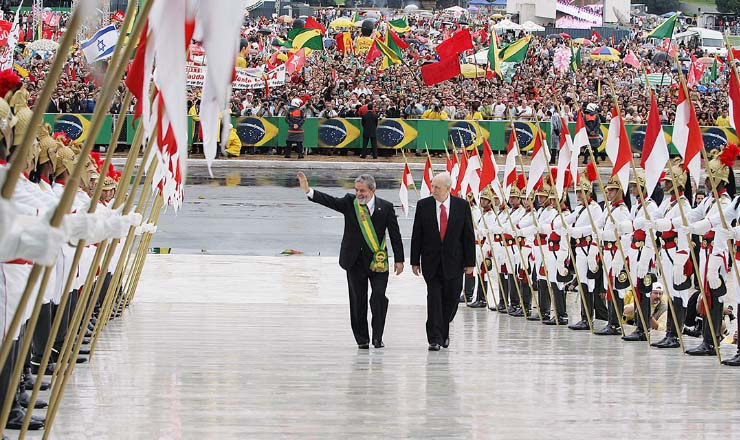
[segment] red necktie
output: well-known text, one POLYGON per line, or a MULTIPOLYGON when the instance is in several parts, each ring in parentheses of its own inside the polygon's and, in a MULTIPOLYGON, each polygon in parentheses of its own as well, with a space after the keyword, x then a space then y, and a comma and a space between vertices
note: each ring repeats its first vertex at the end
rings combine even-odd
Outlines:
POLYGON ((444 204, 440 204, 440 235, 441 241, 444 241, 446 233, 447 225, 448 221, 448 217, 446 208, 444 204))

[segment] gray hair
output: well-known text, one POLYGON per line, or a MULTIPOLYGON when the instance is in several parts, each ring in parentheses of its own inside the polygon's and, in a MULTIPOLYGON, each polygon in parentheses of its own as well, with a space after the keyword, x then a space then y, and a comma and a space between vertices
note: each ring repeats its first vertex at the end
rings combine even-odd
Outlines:
POLYGON ((438 174, 433 177, 432 181, 437 180, 442 184, 448 187, 452 187, 452 180, 451 176, 449 172, 445 171, 438 174))
POLYGON ((373 176, 368 174, 362 174, 355 179, 355 183, 365 183, 372 192, 376 189, 376 182, 373 176))

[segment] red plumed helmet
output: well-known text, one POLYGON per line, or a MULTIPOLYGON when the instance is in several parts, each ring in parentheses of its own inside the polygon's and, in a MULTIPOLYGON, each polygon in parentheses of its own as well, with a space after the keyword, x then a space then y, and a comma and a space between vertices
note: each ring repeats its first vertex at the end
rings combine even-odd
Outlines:
POLYGON ((569 169, 565 174, 564 181, 564 188, 569 188, 573 183, 573 174, 572 174, 569 169))
POLYGON ((107 175, 110 176, 115 179, 115 176, 117 172, 115 168, 112 163, 108 165, 109 166, 107 175))
POLYGON ((68 146, 70 142, 70 140, 67 136, 65 132, 62 131, 58 131, 53 133, 52 137, 56 140, 60 141, 61 142, 66 146, 68 146))
POLYGON ((719 156, 719 160, 725 165, 730 168, 732 168, 736 159, 740 153, 740 147, 735 144, 728 144, 721 152, 719 156))
POLYGON ((11 69, 8 69, 0 71, 0 98, 4 98, 9 91, 13 91, 19 87, 21 82, 19 77, 16 72, 11 69))
POLYGON ((557 180, 557 173, 558 175, 557 167, 551 167, 550 170, 550 185, 554 187, 557 180))

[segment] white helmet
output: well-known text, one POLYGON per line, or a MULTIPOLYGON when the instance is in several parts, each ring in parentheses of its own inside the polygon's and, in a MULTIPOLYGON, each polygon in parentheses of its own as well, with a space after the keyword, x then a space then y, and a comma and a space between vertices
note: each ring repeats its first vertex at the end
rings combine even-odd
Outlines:
POLYGON ((593 103, 589 103, 586 108, 587 111, 592 112, 596 112, 598 111, 598 107, 597 104, 593 103))
POLYGON ((293 98, 291 102, 291 105, 297 107, 301 107, 303 103, 301 99, 297 98, 293 98))

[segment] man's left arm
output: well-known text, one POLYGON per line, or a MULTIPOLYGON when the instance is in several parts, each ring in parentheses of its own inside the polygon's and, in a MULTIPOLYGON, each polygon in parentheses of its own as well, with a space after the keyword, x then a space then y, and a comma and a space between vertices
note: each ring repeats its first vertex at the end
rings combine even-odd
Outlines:
POLYGON ((398 276, 403 270, 404 256, 404 252, 401 234, 396 214, 393 206, 389 201, 388 206, 388 220, 387 227, 393 251, 394 265, 395 272, 398 276))
MULTIPOLYGON (((462 234, 462 241, 464 264, 464 268, 471 268, 476 265, 475 244, 475 236, 473 226, 471 211, 468 209, 463 209, 465 216, 462 234)), ((464 205, 460 205, 464 208, 464 205)))

